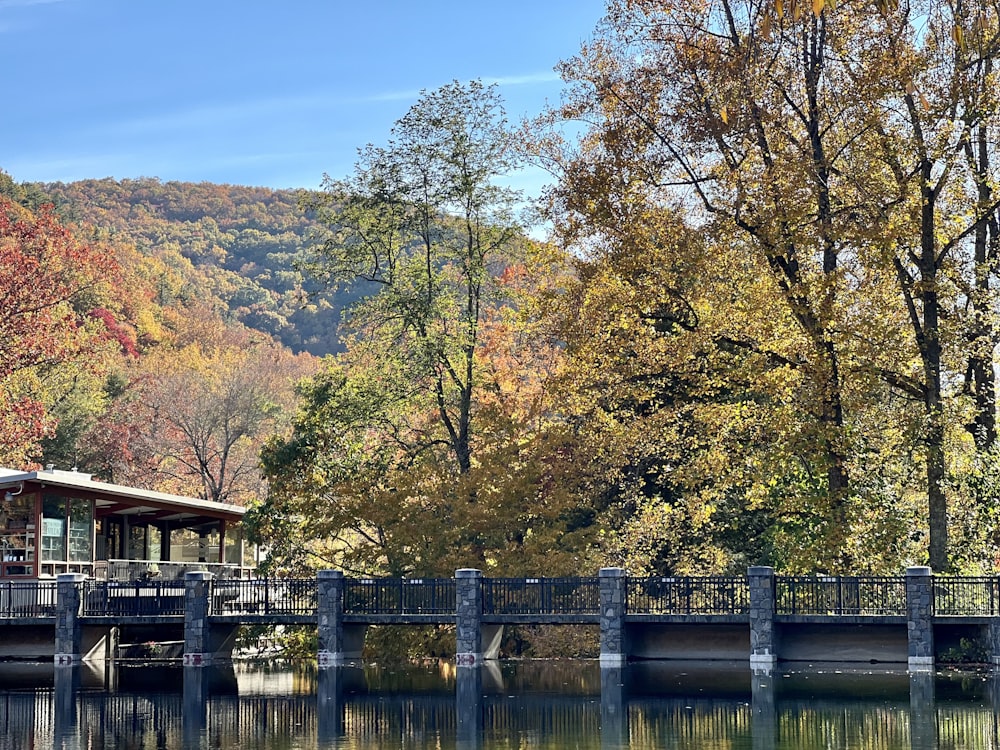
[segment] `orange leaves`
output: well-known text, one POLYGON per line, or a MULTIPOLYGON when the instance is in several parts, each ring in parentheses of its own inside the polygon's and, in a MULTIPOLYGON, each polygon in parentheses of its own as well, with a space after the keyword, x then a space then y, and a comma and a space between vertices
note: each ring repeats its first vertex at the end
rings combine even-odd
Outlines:
POLYGON ((78 243, 56 220, 50 209, 45 209, 36 217, 0 198, 0 337, 5 342, 0 354, 0 378, 18 371, 42 365, 51 365, 75 356, 85 345, 79 334, 91 295, 115 274, 117 267, 109 254, 98 248, 78 243))
POLYGON ((0 426, 0 462, 23 465, 54 423, 45 405, 54 401, 52 394, 46 394, 42 378, 63 365, 89 369, 92 364, 88 354, 100 347, 100 337, 94 335, 86 316, 96 291, 115 276, 117 268, 109 254, 99 248, 77 242, 57 221, 50 208, 44 208, 36 215, 0 197, 0 341, 0 392, 2 399, 0 426))

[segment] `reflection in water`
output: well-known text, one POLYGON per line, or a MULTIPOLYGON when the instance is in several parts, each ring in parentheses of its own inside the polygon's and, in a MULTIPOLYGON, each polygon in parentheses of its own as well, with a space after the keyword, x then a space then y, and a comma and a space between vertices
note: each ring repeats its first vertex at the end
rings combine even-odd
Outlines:
POLYGON ((596 662, 544 661, 461 668, 445 663, 317 669, 306 665, 240 665, 210 668, 160 666, 91 668, 0 663, 0 750, 31 748, 104 748, 111 750, 138 748, 259 748, 464 748, 566 747, 614 749, 667 747, 699 749, 772 750, 823 748, 886 748, 894 750, 929 750, 940 747, 1000 750, 996 718, 1000 688, 997 677, 972 673, 914 673, 850 669, 831 665, 793 671, 752 672, 745 664, 651 662, 601 669, 596 662))

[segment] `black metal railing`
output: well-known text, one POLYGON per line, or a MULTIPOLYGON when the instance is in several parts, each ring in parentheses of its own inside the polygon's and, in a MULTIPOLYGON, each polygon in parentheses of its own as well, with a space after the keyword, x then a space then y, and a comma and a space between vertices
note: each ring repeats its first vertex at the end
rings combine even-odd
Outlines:
POLYGON ((0 618, 33 617, 54 617, 55 613, 57 593, 56 581, 34 581, 6 581, 0 582, 0 618))
POLYGON ((631 614, 674 614, 679 615, 700 614, 738 615, 747 613, 749 609, 749 588, 745 578, 725 577, 699 577, 678 576, 672 577, 627 578, 626 611, 631 614))
MULTIPOLYGON (((906 616, 906 576, 774 576, 775 615, 782 616, 906 616)), ((748 580, 741 577, 673 577, 624 578, 625 613, 635 615, 747 615, 750 605, 748 580)), ((551 617, 600 614, 600 577, 556 578, 481 578, 482 614, 551 617)), ((455 616, 457 582, 454 578, 381 579, 344 579, 343 611, 348 614, 373 615, 424 615, 455 616)), ((283 615, 314 617, 318 610, 318 580, 309 579, 224 579, 209 581, 210 615, 283 615)), ((185 612, 185 581, 152 579, 133 581, 85 580, 82 585, 82 612, 83 616, 126 617, 184 616, 185 612)), ((947 617, 1000 617, 1000 577, 933 577, 933 615, 947 617)), ((55 616, 57 605, 57 582, 47 580, 0 581, 0 618, 55 616)))
POLYGON ((483 613, 494 615, 596 614, 600 612, 599 581, 598 577, 580 577, 576 578, 485 578, 481 581, 483 597, 483 613))
POLYGON ((776 614, 785 615, 895 616, 906 615, 905 577, 853 577, 831 576, 810 577, 802 576, 777 576, 775 582, 776 614))
POLYGON ((150 617, 165 616, 183 616, 185 612, 185 591, 183 581, 131 581, 133 582, 89 580, 84 582, 83 589, 82 614, 88 616, 150 617))
POLYGON ((933 580, 933 612, 939 616, 997 616, 1000 603, 1000 577, 965 577, 935 576, 933 580))
POLYGON ((456 584, 454 579, 427 578, 423 579, 389 578, 373 579, 349 579, 345 580, 344 603, 344 613, 389 615, 396 614, 454 614, 456 609, 456 584))
POLYGON ((298 615, 311 616, 317 613, 317 583, 315 579, 285 579, 269 578, 244 580, 232 579, 212 581, 210 597, 210 614, 217 615, 247 614, 264 615, 298 615))

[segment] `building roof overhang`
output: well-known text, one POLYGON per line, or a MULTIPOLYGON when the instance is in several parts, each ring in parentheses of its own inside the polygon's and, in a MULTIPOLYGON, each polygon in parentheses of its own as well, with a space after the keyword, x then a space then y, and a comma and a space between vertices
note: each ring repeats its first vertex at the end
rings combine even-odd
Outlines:
POLYGON ((244 507, 226 503, 222 503, 93 480, 89 474, 53 469, 27 472, 8 469, 0 467, 0 491, 10 491, 16 489, 29 492, 51 488, 60 490, 73 497, 95 500, 95 512, 98 517, 109 515, 137 516, 147 520, 178 522, 184 525, 210 520, 238 521, 246 513, 244 507))

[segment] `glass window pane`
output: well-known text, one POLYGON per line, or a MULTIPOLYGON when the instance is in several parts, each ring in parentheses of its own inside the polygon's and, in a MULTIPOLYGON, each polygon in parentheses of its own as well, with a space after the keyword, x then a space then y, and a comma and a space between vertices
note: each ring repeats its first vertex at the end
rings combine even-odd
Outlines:
POLYGON ((61 561, 66 559, 66 502, 65 498, 45 493, 43 498, 42 541, 42 559, 51 560, 61 561))
POLYGON ((70 502, 69 517, 69 561, 86 562, 92 560, 93 546, 92 526, 93 512, 93 505, 91 501, 75 499, 70 502))
POLYGON ((32 494, 23 494, 23 490, 18 494, 13 496, 11 500, 0 503, 0 556, 4 562, 29 562, 35 560, 35 520, 34 516, 36 495, 32 494))
POLYGON ((132 526, 129 530, 129 548, 127 558, 134 560, 142 560, 146 559, 146 526, 132 526))

